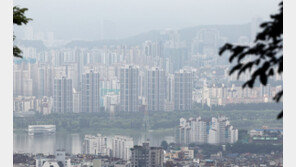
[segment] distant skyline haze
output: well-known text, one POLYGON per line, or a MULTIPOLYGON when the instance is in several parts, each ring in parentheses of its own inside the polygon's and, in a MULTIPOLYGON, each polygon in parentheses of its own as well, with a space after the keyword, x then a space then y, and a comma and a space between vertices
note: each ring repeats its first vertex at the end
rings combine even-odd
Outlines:
MULTIPOLYGON (((258 1, 256 0, 209 0, 205 1, 199 0, 187 0, 183 1, 179 0, 127 0, 123 1, 115 0, 64 0, 60 1, 56 0, 27 0, 23 1, 17 0, 13 4, 23 7, 30 8, 26 15, 34 19, 27 27, 33 26, 34 31, 49 32, 53 32, 57 39, 71 40, 76 39, 86 40, 119 39, 135 35, 152 30, 169 28, 176 29, 201 25, 242 24, 250 22, 254 18, 259 17, 264 20, 268 19, 269 15, 276 12, 279 1, 263 0, 258 1)), ((16 34, 21 29, 15 28, 16 34)))

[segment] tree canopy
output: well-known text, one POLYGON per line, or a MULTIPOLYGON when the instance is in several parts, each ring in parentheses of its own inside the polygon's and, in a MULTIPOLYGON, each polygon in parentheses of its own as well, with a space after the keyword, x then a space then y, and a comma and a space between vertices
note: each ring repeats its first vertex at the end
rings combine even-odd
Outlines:
MULTIPOLYGON (((230 52, 229 62, 232 63, 235 59, 237 64, 233 66, 230 71, 229 76, 237 72, 238 79, 242 73, 251 72, 251 78, 243 84, 243 88, 247 86, 251 89, 257 79, 265 86, 268 82, 268 79, 273 76, 277 73, 281 75, 283 72, 283 35, 283 1, 279 5, 279 12, 276 14, 270 16, 271 20, 263 23, 259 26, 263 29, 257 35, 254 42, 251 46, 245 45, 235 45, 227 43, 220 48, 219 54, 220 56, 226 51, 230 52)), ((275 101, 278 102, 282 99, 283 89, 276 94, 274 98, 275 101)), ((283 118, 283 111, 281 111, 277 118, 283 118)))
MULTIPOLYGON (((13 24, 16 25, 20 26, 24 24, 24 25, 28 23, 28 22, 32 20, 31 18, 27 18, 25 15, 25 12, 29 9, 25 8, 22 8, 15 6, 13 8, 13 24)), ((16 57, 22 58, 22 54, 21 56, 22 51, 16 46, 14 44, 13 49, 13 56, 16 57)), ((15 37, 15 35, 13 38, 14 41, 15 37)))
POLYGON ((167 140, 166 142, 165 140, 161 142, 161 147, 165 150, 169 149, 168 148, 168 145, 167 140))

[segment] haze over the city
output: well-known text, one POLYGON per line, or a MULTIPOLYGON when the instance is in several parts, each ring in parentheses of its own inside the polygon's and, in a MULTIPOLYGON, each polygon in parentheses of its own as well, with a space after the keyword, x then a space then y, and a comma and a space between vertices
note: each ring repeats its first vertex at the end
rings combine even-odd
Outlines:
MULTIPOLYGON (((282 14, 278 0, 209 0, 205 1, 199 0, 79 0, 16 0, 14 5, 28 9, 24 15, 32 19, 25 25, 17 26, 14 22, 14 53, 20 51, 21 59, 14 54, 13 65, 13 112, 13 162, 15 166, 58 167, 133 167, 244 166, 283 166, 283 120, 277 119, 283 107, 282 98, 276 102, 274 98, 283 90, 283 82, 281 58, 281 17, 270 18, 270 14, 282 14), (273 25, 266 28, 263 23, 267 21, 273 25), (254 74, 259 75, 253 83, 254 74), (229 71, 237 70, 231 76, 229 71), (275 43, 279 43, 274 52, 275 43), (273 53, 278 54, 271 59, 273 53), (276 60, 280 64, 275 67, 276 60), (251 64, 251 69, 245 68, 251 64)), ((14 8, 15 14, 18 9, 14 8)))
MULTIPOLYGON (((115 0, 85 0, 81 1, 77 0, 24 0, 26 1, 16 0, 13 4, 28 8, 27 16, 35 20, 24 27, 32 26, 35 31, 44 31, 53 32, 57 39, 71 40, 76 39, 87 40, 116 39, 128 37, 141 33, 157 29, 163 29, 168 28, 177 29, 201 25, 242 24, 250 22, 254 18, 260 17, 264 20, 268 19, 269 15, 276 12, 278 1, 264 0, 249 0, 245 1, 239 0, 227 0, 223 1, 217 0, 209 0, 205 1, 199 0, 187 0, 183 1, 179 0, 127 0, 123 1, 115 0)), ((16 27, 16 35, 20 28, 16 27)))

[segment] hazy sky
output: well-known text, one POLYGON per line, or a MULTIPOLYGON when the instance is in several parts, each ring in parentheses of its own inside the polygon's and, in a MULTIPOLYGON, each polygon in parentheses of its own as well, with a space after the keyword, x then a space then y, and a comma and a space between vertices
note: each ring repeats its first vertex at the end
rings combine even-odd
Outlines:
POLYGON ((209 24, 238 24, 250 22, 253 17, 260 17, 266 20, 270 14, 277 12, 279 0, 14 0, 15 5, 29 8, 28 16, 35 20, 29 24, 33 26, 35 31, 54 31, 55 37, 65 39, 99 39, 102 34, 109 37, 121 38, 156 29, 171 28, 177 29, 187 27, 209 24))

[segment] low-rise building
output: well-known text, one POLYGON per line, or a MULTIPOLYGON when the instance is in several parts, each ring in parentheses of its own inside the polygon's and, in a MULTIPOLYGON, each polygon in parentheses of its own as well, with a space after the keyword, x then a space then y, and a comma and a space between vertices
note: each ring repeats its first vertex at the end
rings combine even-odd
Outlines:
POLYGON ((149 143, 143 143, 143 146, 135 146, 131 149, 132 153, 131 162, 131 167, 163 167, 164 165, 164 152, 162 148, 160 147, 149 147, 149 143))
POLYGON ((28 128, 28 134, 31 135, 49 134, 54 134, 56 131, 56 126, 54 125, 29 125, 28 128))

